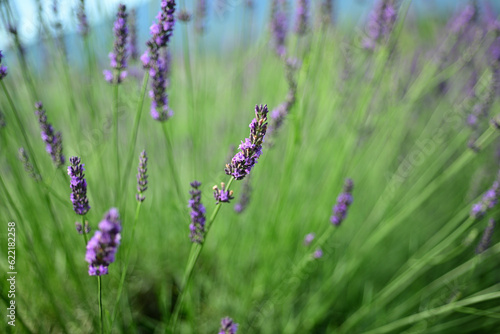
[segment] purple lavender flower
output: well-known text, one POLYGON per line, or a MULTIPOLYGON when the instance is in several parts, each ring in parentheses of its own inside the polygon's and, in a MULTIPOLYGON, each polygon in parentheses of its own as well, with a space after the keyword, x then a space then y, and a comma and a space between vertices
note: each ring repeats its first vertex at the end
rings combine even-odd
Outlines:
POLYGON ((478 219, 484 216, 488 210, 493 208, 498 202, 500 194, 500 181, 499 183, 500 176, 500 172, 490 189, 489 188, 483 196, 481 201, 473 205, 471 211, 470 216, 475 219, 478 219))
POLYGON ((285 11, 285 0, 273 0, 271 14, 272 12, 271 23, 271 30, 273 38, 273 44, 277 55, 281 57, 285 55, 286 51, 286 47, 285 45, 287 34, 288 25, 286 12, 285 11))
POLYGON ((309 24, 309 12, 308 14, 309 8, 309 1, 307 0, 297 0, 296 17, 295 32, 299 35, 304 35, 307 31, 309 24))
POLYGON ((338 196, 336 204, 333 209, 333 214, 330 220, 333 225, 338 226, 345 220, 348 210, 349 206, 352 204, 353 200, 352 193, 353 185, 353 181, 350 179, 346 179, 344 185, 343 192, 338 196))
POLYGON ((241 213, 245 210, 248 205, 250 201, 250 197, 252 189, 250 183, 251 178, 250 177, 246 178, 243 184, 241 192, 241 195, 239 199, 239 202, 235 204, 234 209, 237 213, 241 213))
POLYGON ((147 190, 148 179, 147 170, 147 159, 148 161, 147 155, 145 150, 143 150, 140 155, 139 160, 138 172, 137 177, 137 188, 138 194, 137 192, 136 197, 137 201, 142 202, 145 200, 144 192, 147 190))
POLYGON ((377 1, 369 16, 367 27, 367 36, 362 40, 362 45, 365 49, 374 50, 379 43, 383 41, 387 41, 395 23, 397 16, 397 12, 394 4, 392 0, 377 0, 377 1))
POLYGON ((314 233, 310 233, 306 235, 304 239, 304 244, 305 246, 309 246, 314 239, 315 238, 315 234, 314 233))
POLYGON ((477 18, 478 16, 478 9, 476 3, 468 3, 458 15, 457 15, 451 20, 450 27, 451 32, 457 34, 466 31, 477 18))
POLYGON ((108 274, 108 266, 115 260, 115 256, 121 237, 120 233, 122 229, 118 211, 116 208, 111 208, 105 215, 103 219, 98 226, 99 230, 95 232, 94 236, 89 241, 86 248, 87 249, 85 259, 89 264, 89 268, 88 272, 90 276, 99 276, 108 274))
POLYGON ((128 48, 128 52, 132 60, 135 61, 139 59, 137 44, 137 16, 135 8, 130 11, 129 24, 129 31, 128 48))
POLYGON ((120 4, 118 9, 116 21, 115 21, 113 30, 115 35, 114 51, 109 54, 110 61, 110 65, 114 73, 108 70, 104 70, 103 73, 106 81, 110 83, 120 84, 124 80, 127 75, 126 69, 127 67, 127 48, 126 46, 128 33, 127 20, 126 5, 120 4))
POLYGON ((167 81, 166 77, 168 69, 165 60, 157 57, 155 64, 151 67, 149 71, 152 78, 152 90, 150 90, 149 95, 152 99, 151 108, 150 112, 153 119, 162 122, 167 120, 173 116, 173 111, 170 109, 168 101, 168 96, 166 92, 167 81))
POLYGON ((253 119, 249 126, 251 130, 249 138, 246 138, 239 146, 239 151, 233 158, 230 164, 226 164, 225 171, 227 175, 232 175, 235 179, 240 180, 250 173, 251 170, 255 165, 262 152, 262 146, 267 129, 267 118, 268 110, 267 105, 256 105, 255 110, 256 118, 253 119))
POLYGON ((46 151, 50 154, 54 164, 58 167, 62 166, 65 162, 65 158, 61 151, 63 150, 62 143, 62 134, 59 132, 55 132, 51 124, 47 122, 47 118, 45 110, 43 108, 42 102, 37 102, 35 105, 35 114, 38 118, 38 120, 41 130, 41 136, 43 140, 46 144, 46 151))
POLYGON ((30 177, 36 181, 40 181, 41 180, 41 176, 36 172, 33 166, 29 160, 29 158, 24 148, 22 146, 18 151, 18 156, 20 160, 23 164, 23 166, 26 172, 30 177))
POLYGON ((71 165, 68 168, 68 174, 71 178, 70 186, 72 190, 70 197, 73 204, 74 211, 80 215, 84 215, 88 212, 90 208, 87 196, 87 185, 84 173, 84 164, 82 164, 80 158, 76 157, 70 157, 70 161, 71 165))
POLYGON ((219 334, 234 334, 236 333, 238 328, 238 324, 234 323, 232 319, 228 317, 226 317, 221 320, 221 327, 219 331, 219 334))
POLYGON ((89 26, 87 18, 85 11, 85 0, 80 0, 80 3, 77 11, 78 27, 78 32, 84 37, 88 35, 89 31, 89 26))
POLYGON ((85 223, 84 228, 80 222, 75 222, 75 227, 78 233, 81 234, 86 234, 90 233, 91 229, 89 225, 88 221, 85 221, 85 223))
POLYGON ((476 254, 480 254, 487 250, 489 247, 491 242, 491 238, 494 231, 495 225, 496 225, 494 220, 490 219, 484 231, 480 242, 476 249, 476 254))
POLYGON ((4 57, 1 50, 0 51, 0 80, 1 80, 5 77, 6 77, 8 71, 6 66, 1 65, 2 61, 2 60, 4 57))
POLYGON ((205 208, 201 202, 201 190, 199 190, 201 183, 197 181, 194 181, 190 184, 193 189, 190 192, 191 198, 190 198, 188 207, 192 208, 191 209, 191 223, 189 227, 190 229, 190 238, 192 242, 195 242, 200 244, 203 243, 205 231, 205 221, 206 223, 205 212, 206 212, 205 208))
POLYGON ((323 250, 322 252, 321 248, 317 248, 313 254, 313 258, 316 259, 318 259, 322 257, 323 255, 323 250))
POLYGON ((206 0, 197 0, 195 14, 195 27, 196 31, 198 34, 202 34, 205 32, 206 26, 206 22, 205 22, 207 14, 207 5, 206 0))
POLYGON ((220 190, 216 184, 213 188, 214 192, 214 197, 216 200, 216 204, 217 204, 224 202, 229 204, 230 200, 234 199, 233 195, 233 191, 226 190, 225 182, 224 184, 222 181, 221 185, 221 189, 220 190))

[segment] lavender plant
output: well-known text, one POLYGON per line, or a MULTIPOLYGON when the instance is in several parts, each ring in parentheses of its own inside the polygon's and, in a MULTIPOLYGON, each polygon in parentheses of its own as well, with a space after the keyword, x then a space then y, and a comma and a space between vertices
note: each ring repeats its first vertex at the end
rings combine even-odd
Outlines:
POLYGON ((115 84, 119 84, 127 77, 127 60, 128 56, 127 43, 128 34, 126 6, 122 4, 120 4, 118 9, 116 21, 115 21, 113 30, 115 35, 115 39, 113 51, 109 53, 110 65, 113 70, 113 72, 109 70, 104 70, 103 73, 106 81, 115 84))
POLYGON ((61 132, 56 132, 51 124, 48 122, 45 110, 44 111, 42 102, 37 102, 35 105, 35 114, 38 118, 38 122, 41 130, 41 139, 45 142, 46 146, 46 150, 50 155, 54 163, 57 168, 61 167, 66 162, 64 154, 63 156, 62 136, 61 132))
POLYGON ((70 197, 73 207, 74 211, 79 215, 85 215, 90 209, 89 202, 87 196, 87 183, 85 177, 84 171, 85 171, 84 165, 81 161, 79 157, 71 157, 70 160, 71 165, 68 168, 68 174, 71 178, 70 186, 72 191, 70 197))

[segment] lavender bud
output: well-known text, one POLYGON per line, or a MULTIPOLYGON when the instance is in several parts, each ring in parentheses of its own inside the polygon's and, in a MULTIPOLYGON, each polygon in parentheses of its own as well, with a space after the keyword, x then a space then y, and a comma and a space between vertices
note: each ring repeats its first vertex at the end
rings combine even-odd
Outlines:
POLYGON ((87 185, 84 172, 85 171, 84 166, 81 162, 80 158, 76 157, 71 157, 70 160, 71 165, 68 168, 68 174, 71 178, 70 186, 72 190, 70 197, 73 204, 74 211, 80 215, 84 215, 88 212, 90 208, 87 196, 87 185))
POLYGON ((1 50, 0 51, 0 80, 1 80, 6 77, 8 72, 7 67, 2 65, 2 60, 4 57, 1 50))
POLYGON ((314 233, 310 233, 306 235, 304 239, 304 244, 305 246, 309 246, 314 239, 315 238, 315 234, 314 233))
POLYGON ((214 192, 214 197, 216 200, 216 204, 217 204, 224 202, 229 204, 230 200, 234 199, 233 195, 233 191, 226 190, 225 185, 225 183, 221 182, 221 188, 220 190, 216 184, 213 188, 214 192))
POLYGON ((205 32, 206 26, 205 19, 206 21, 207 11, 207 5, 206 0, 197 0, 196 8, 195 13, 195 29, 197 33, 201 35, 205 32))
POLYGON ((318 259, 322 257, 323 255, 323 251, 319 248, 317 248, 313 254, 313 258, 316 259, 318 259))
POLYGON ((226 317, 221 320, 221 326, 219 332, 219 334, 234 334, 236 333, 238 328, 238 324, 234 323, 232 319, 228 317, 226 317))
POLYGON ((108 274, 108 266, 115 260, 115 256, 121 237, 120 233, 122 229, 118 211, 116 208, 111 208, 105 215, 103 219, 98 226, 99 230, 95 232, 94 236, 89 241, 86 248, 87 249, 85 259, 89 264, 89 268, 88 272, 90 276, 99 276, 108 274))
POLYGON ((498 199, 500 195, 500 172, 499 174, 491 187, 486 192, 483 196, 481 201, 473 205, 471 209, 470 216, 475 219, 478 219, 484 216, 488 210, 493 208, 498 202, 498 199))
POLYGON ((309 24, 309 12, 308 14, 309 8, 309 1, 307 0, 297 0, 296 17, 295 31, 297 35, 304 35, 307 31, 309 24))
POLYGON ((136 194, 136 198, 138 202, 143 202, 145 198, 144 193, 147 189, 148 180, 146 179, 148 178, 147 171, 147 160, 148 160, 145 149, 140 153, 139 161, 137 179, 137 189, 138 193, 136 194))
POLYGON ((84 37, 88 35, 89 31, 89 26, 87 18, 85 11, 85 0, 80 0, 80 3, 77 11, 78 27, 78 32, 84 37))
POLYGON ((352 193, 353 186, 353 182, 350 178, 345 180, 343 192, 338 196, 336 204, 333 209, 333 214, 330 220, 333 225, 338 226, 344 221, 347 215, 349 206, 352 204, 353 200, 352 193))
POLYGON ((127 75, 126 69, 127 67, 127 47, 126 47, 128 32, 126 6, 122 4, 120 4, 118 9, 116 21, 115 21, 113 30, 115 35, 115 41, 113 51, 109 55, 110 61, 110 65, 114 70, 114 75, 108 70, 103 71, 104 76, 106 81, 110 83, 120 84, 127 75))
POLYGON ((250 201, 250 197, 252 189, 250 183, 250 175, 244 182, 242 187, 241 194, 240 198, 238 203, 235 204, 234 209, 237 213, 241 213, 245 210, 248 205, 250 201))
POLYGON ((75 222, 75 226, 76 230, 79 234, 83 234, 83 227, 81 223, 79 222, 75 222))
POLYGON ((490 219, 487 226, 484 231, 480 242, 476 249, 476 254, 480 254, 487 250, 489 247, 491 242, 491 238, 494 231, 495 225, 496 225, 494 220, 490 219))
POLYGON ((277 55, 281 57, 285 55, 286 51, 286 47, 285 45, 287 34, 288 25, 286 12, 285 11, 285 0, 273 0, 271 14, 271 30, 273 38, 273 44, 277 55))
POLYGON ((192 188, 190 192, 191 198, 190 198, 188 207, 192 209, 190 214, 191 218, 190 231, 190 237, 191 241, 199 244, 203 243, 205 232, 205 224, 206 220, 205 215, 206 211, 205 208, 201 202, 201 190, 199 190, 201 183, 197 181, 194 181, 190 184, 192 188))
POLYGON ((267 105, 257 105, 255 108, 256 119, 255 117, 250 124, 250 136, 240 143, 239 148, 240 151, 232 158, 231 163, 227 164, 226 165, 225 171, 227 175, 232 175, 235 179, 240 180, 250 173, 251 170, 255 165, 262 152, 262 146, 267 129, 267 118, 268 110, 267 105))
POLYGON ((33 166, 29 160, 29 158, 24 148, 20 147, 18 151, 18 156, 20 160, 23 164, 23 167, 30 177, 36 181, 40 181, 41 180, 41 176, 36 172, 33 166))
POLYGON ((51 124, 47 122, 47 118, 45 110, 43 108, 42 102, 37 102, 35 105, 35 114, 38 118, 38 120, 41 130, 41 136, 43 140, 46 144, 46 151, 50 154, 54 164, 58 167, 62 166, 65 162, 65 158, 61 151, 63 150, 62 143, 62 134, 59 132, 55 132, 51 124))

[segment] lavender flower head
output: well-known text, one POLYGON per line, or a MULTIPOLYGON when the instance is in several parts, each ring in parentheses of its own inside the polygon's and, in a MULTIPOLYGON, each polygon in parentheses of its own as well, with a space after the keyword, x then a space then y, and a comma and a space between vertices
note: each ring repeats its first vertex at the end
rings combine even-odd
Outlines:
POLYGON ((88 212, 90 208, 87 196, 87 185, 84 172, 85 171, 84 166, 81 162, 80 158, 76 157, 71 157, 70 160, 71 165, 68 168, 68 174, 71 178, 70 186, 72 190, 70 197, 73 204, 74 211, 80 215, 84 215, 88 212))
POLYGON ((348 209, 351 204, 352 204, 353 200, 352 194, 353 186, 353 181, 347 178, 344 184, 343 192, 338 196, 336 204, 333 209, 333 214, 330 220, 333 225, 338 226, 344 221, 347 215, 348 209))
POLYGON ((379 42, 387 40, 394 26, 397 16, 397 11, 392 0, 378 0, 371 12, 369 16, 367 27, 367 36, 362 40, 362 45, 365 49, 374 50, 379 42))
POLYGON ((8 71, 6 66, 4 66, 1 64, 4 57, 1 50, 0 51, 0 80, 1 80, 5 77, 6 77, 8 71))
POLYGON ((59 132, 55 132, 51 124, 47 122, 47 118, 45 110, 43 108, 42 102, 37 102, 35 105, 35 114, 38 118, 38 120, 41 130, 41 136, 43 140, 46 144, 46 151, 50 154, 54 164, 58 167, 62 166, 65 162, 65 158, 61 151, 63 150, 62 143, 62 134, 59 132))
POLYGON ((199 190, 201 183, 197 181, 194 181, 190 184, 192 188, 190 192, 191 197, 189 201, 189 208, 191 208, 191 223, 189 227, 190 229, 190 237, 191 241, 199 244, 203 243, 205 231, 205 224, 206 220, 205 215, 206 211, 205 208, 201 202, 201 190, 199 190))
POLYGON ((221 320, 221 327, 219 331, 219 334, 234 334, 236 333, 238 328, 238 324, 234 323, 232 319, 228 317, 226 317, 221 320))
POLYGON ((314 233, 310 233, 306 235, 304 239, 304 244, 305 246, 309 246, 311 243, 315 238, 315 234, 314 233))
POLYGON ((476 3, 468 3, 458 15, 453 18, 450 24, 450 32, 457 34, 466 31, 477 18, 478 16, 478 9, 476 3))
POLYGON ((105 215, 103 219, 98 226, 99 230, 95 232, 94 236, 88 241, 85 259, 89 264, 89 268, 88 272, 90 276, 99 276, 108 274, 108 266, 115 260, 115 256, 121 237, 120 233, 122 229, 118 211, 116 208, 111 208, 105 215))
POLYGON ((484 231, 481 240, 476 249, 476 254, 480 254, 487 250, 489 247, 491 242, 491 238, 496 224, 494 220, 490 219, 487 226, 484 231))
POLYGON ((483 196, 481 201, 473 205, 470 214, 471 218, 478 219, 484 216, 488 210, 493 208, 498 202, 500 194, 500 181, 499 183, 500 176, 500 172, 497 179, 490 188, 486 192, 483 196))
POLYGON ((104 70, 103 73, 106 81, 117 84, 121 83, 127 75, 126 69, 127 67, 127 41, 128 33, 127 20, 126 5, 120 4, 118 9, 116 21, 115 21, 113 30, 115 35, 114 51, 109 54, 110 61, 110 65, 113 69, 113 72, 109 70, 104 70))
POLYGON ((145 200, 144 192, 147 190, 148 179, 147 170, 147 159, 148 161, 147 155, 145 150, 143 150, 140 155, 139 160, 137 179, 137 188, 138 194, 137 192, 136 197, 137 201, 142 202, 145 200))
POLYGON ((214 192, 214 197, 216 200, 216 204, 223 203, 221 202, 228 203, 230 202, 230 200, 234 199, 233 195, 233 191, 226 190, 226 185, 222 181, 221 185, 221 189, 220 190, 216 184, 213 188, 214 192))
POLYGON ((251 170, 255 165, 262 152, 262 146, 267 129, 267 118, 268 110, 267 105, 256 105, 255 110, 256 118, 253 119, 249 126, 250 128, 250 136, 239 144, 239 151, 233 158, 230 163, 226 165, 225 171, 227 175, 232 175, 235 179, 240 180, 250 173, 251 170))
POLYGON ((286 51, 286 47, 285 45, 287 33, 288 26, 287 17, 285 10, 285 0, 274 0, 272 6, 271 29, 272 34, 273 38, 273 44, 277 55, 281 57, 285 55, 286 51))
POLYGON ((128 51, 131 59, 135 61, 138 60, 137 37, 137 16, 136 11, 137 10, 133 9, 130 11, 129 24, 129 30, 128 47, 128 51))
POLYGON ((167 77, 168 69, 167 64, 163 58, 157 58, 155 64, 151 67, 149 71, 152 78, 152 88, 149 93, 149 96, 152 98, 151 109, 150 111, 152 118, 158 121, 163 122, 167 120, 173 116, 173 111, 170 109, 168 101, 168 96, 166 92, 167 80, 166 75, 167 77))
POLYGON ((20 160, 23 164, 23 166, 26 172, 30 177, 36 181, 40 181, 41 180, 41 176, 36 172, 33 166, 29 160, 29 158, 24 148, 22 146, 18 151, 18 156, 20 160))
POLYGON ((80 3, 77 11, 78 27, 78 32, 84 37, 88 35, 89 31, 89 26, 87 18, 85 11, 85 0, 80 0, 80 3))
POLYGON ((299 35, 304 35, 307 31, 309 24, 309 15, 308 11, 309 5, 309 0, 297 0, 296 17, 295 32, 299 35))
POLYGON ((206 0, 197 0, 196 8, 195 13, 195 27, 196 31, 198 34, 202 34, 205 32, 206 26, 206 22, 205 22, 207 14, 207 5, 206 0))

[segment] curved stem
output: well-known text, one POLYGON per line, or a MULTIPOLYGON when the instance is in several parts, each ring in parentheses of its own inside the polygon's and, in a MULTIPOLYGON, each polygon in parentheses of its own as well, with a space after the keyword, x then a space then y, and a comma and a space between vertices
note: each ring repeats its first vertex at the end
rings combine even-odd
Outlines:
POLYGON ((97 276, 98 288, 98 299, 99 317, 99 321, 100 333, 103 334, 103 319, 102 300, 102 290, 101 275, 97 276))
MULTIPOLYGON (((192 276, 195 267, 207 238, 210 228, 213 224, 220 210, 222 203, 219 202, 216 206, 206 225, 205 240, 202 244, 194 243, 192 245, 190 253, 184 274, 182 282, 182 290, 180 295, 174 307, 174 311, 170 323, 170 328, 171 334, 175 332, 176 325, 178 318, 179 313, 183 303, 184 297, 192 276)), ((235 179, 232 176, 227 184, 226 189, 228 192, 231 185, 235 179)))

